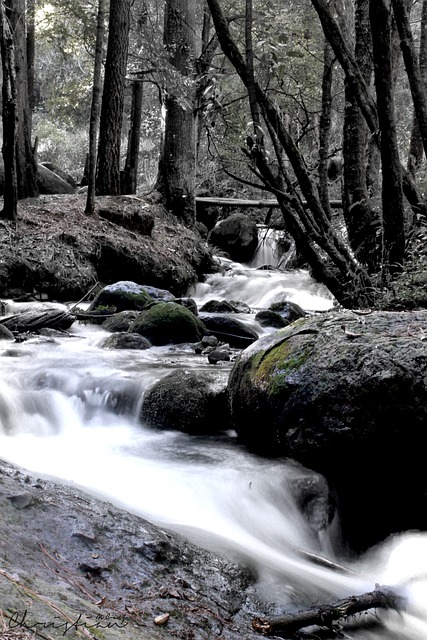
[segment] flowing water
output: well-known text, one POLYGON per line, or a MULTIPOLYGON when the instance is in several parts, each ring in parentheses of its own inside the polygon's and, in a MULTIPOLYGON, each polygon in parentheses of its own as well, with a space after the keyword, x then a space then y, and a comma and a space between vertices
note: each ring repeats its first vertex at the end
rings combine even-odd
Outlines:
MULTIPOLYGON (((390 586, 407 599, 406 612, 379 614, 383 627, 345 628, 345 638, 423 640, 427 639, 427 534, 406 532, 382 544, 362 558, 354 559, 343 553, 336 522, 320 535, 315 534, 296 503, 292 489, 293 479, 312 473, 290 462, 261 460, 238 447, 231 433, 221 438, 191 438, 173 431, 160 432, 147 429, 137 420, 145 389, 175 368, 210 370, 206 358, 195 354, 190 346, 157 347, 146 351, 106 351, 99 346, 106 334, 101 328, 74 324, 71 337, 52 340, 40 337, 19 344, 0 342, 0 457, 38 475, 74 485, 143 517, 184 534, 193 541, 251 565, 258 572, 260 595, 289 609, 372 591, 376 583, 390 586), (312 560, 314 554, 349 567, 346 573, 322 566, 312 560)), ((288 298, 310 311, 330 309, 333 301, 324 289, 312 281, 305 271, 292 272, 256 271, 226 261, 226 272, 211 276, 192 293, 199 305, 212 298, 238 299, 255 308, 265 308, 272 302, 288 298)), ((252 317, 242 317, 263 333, 252 317)), ((14 303, 7 303, 9 312, 14 310, 14 303)))

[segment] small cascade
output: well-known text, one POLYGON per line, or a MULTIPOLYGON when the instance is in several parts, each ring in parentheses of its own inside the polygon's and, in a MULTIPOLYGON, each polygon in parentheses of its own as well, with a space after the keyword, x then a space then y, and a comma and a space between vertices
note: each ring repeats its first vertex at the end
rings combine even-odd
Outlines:
POLYGON ((276 268, 286 268, 286 264, 290 256, 293 252, 293 244, 288 239, 284 231, 270 228, 265 225, 258 225, 258 235, 259 239, 258 246, 252 260, 245 264, 250 268, 258 268, 264 266, 270 266, 276 268))

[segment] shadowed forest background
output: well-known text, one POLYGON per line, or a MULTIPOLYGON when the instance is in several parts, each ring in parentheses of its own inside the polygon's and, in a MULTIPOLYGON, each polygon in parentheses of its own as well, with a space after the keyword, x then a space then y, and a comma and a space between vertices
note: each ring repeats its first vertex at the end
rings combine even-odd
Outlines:
MULTIPOLYGON (((144 194, 155 191, 164 205, 190 227, 196 222, 196 196, 251 198, 277 198, 280 223, 292 237, 302 260, 344 307, 385 306, 398 280, 418 290, 425 287, 425 263, 427 106, 425 91, 427 72, 427 2, 402 0, 332 0, 290 0, 286 4, 265 0, 232 3, 214 0, 168 0, 164 3, 135 0, 69 1, 8 0, 1 3, 2 99, 4 179, 4 218, 16 220, 18 199, 38 196, 42 163, 87 190, 86 214, 94 214, 94 195, 144 194)), ((425 306, 421 296, 412 306, 425 306)))

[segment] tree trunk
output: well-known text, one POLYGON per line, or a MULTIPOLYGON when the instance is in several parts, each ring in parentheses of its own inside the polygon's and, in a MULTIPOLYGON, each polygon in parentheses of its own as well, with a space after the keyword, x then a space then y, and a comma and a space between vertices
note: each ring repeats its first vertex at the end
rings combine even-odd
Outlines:
POLYGON ((401 269, 404 261, 405 242, 404 223, 405 218, 403 201, 402 180, 402 175, 398 149, 394 108, 392 55, 391 54, 391 14, 386 0, 370 0, 370 19, 373 45, 375 80, 381 141, 382 179, 383 240, 383 268, 392 274, 401 269))
POLYGON ((195 93, 192 81, 194 77, 195 67, 195 7, 194 0, 170 0, 165 3, 164 45, 169 54, 171 64, 187 82, 182 83, 181 92, 186 86, 186 94, 182 95, 167 93, 165 102, 166 112, 166 121, 163 148, 159 164, 159 169, 156 188, 164 195, 166 207, 186 224, 193 225, 195 221, 196 117, 195 110, 195 93))
MULTIPOLYGON (((353 85, 345 79, 345 100, 343 142, 344 172, 343 206, 349 242, 358 260, 367 266, 369 271, 378 271, 381 255, 380 242, 377 241, 377 233, 381 226, 381 221, 371 208, 369 202, 366 177, 366 164, 367 128, 365 120, 359 106, 353 85)), ((354 56, 366 85, 369 86, 372 74, 372 45, 369 20, 369 0, 356 0, 355 15, 355 31, 354 56)))
POLYGON ((129 130, 126 162, 122 176, 122 194, 136 194, 138 174, 139 152, 141 131, 142 115, 143 93, 143 84, 142 80, 135 80, 132 84, 132 100, 130 126, 129 130))
POLYGON ((332 49, 325 38, 324 46, 323 61, 322 94, 322 108, 319 125, 319 165, 318 169, 319 183, 319 191, 321 203, 329 219, 331 219, 331 210, 329 201, 328 180, 329 139, 330 139, 332 104, 332 92, 333 66, 335 59, 332 49))
POLYGON ((31 116, 29 103, 28 82, 27 47, 25 0, 14 0, 10 5, 8 15, 14 37, 15 63, 17 94, 17 129, 16 158, 18 193, 19 199, 38 196, 37 179, 37 166, 31 143, 31 116))
POLYGON ((424 152, 427 153, 427 99, 425 93, 423 80, 418 62, 408 14, 403 0, 391 0, 392 2, 394 16, 399 34, 401 47, 406 70, 410 86, 419 131, 423 144, 424 152))
POLYGON ((4 163, 5 178, 4 197, 4 207, 1 213, 2 217, 16 221, 17 217, 17 202, 18 198, 17 183, 16 160, 15 152, 16 148, 17 122, 17 94, 15 72, 15 66, 13 38, 5 12, 3 0, 0 0, 0 40, 3 78, 2 89, 3 109, 2 107, 3 139, 2 152, 4 163))
POLYGON ((34 92, 35 80, 35 0, 27 0, 27 65, 28 87, 29 117, 30 118, 29 127, 32 132, 32 114, 35 107, 35 96, 34 92))
MULTIPOLYGON (((420 134, 416 113, 414 112, 410 144, 408 156, 408 169, 414 177, 417 169, 421 166, 423 155, 423 143, 420 134)), ((419 50, 419 66, 421 75, 423 90, 426 91, 427 85, 427 0, 423 0, 421 20, 421 30, 419 50)))
POLYGON ((97 171, 96 178, 96 188, 98 195, 120 195, 120 158, 122 125, 128 51, 128 44, 130 25, 130 8, 133 0, 110 0, 109 29, 105 70, 105 75, 100 124, 97 171))
POLYGON ((92 101, 89 128, 89 150, 87 158, 87 180, 88 188, 85 212, 88 215, 93 215, 95 208, 95 185, 96 163, 97 131, 102 90, 102 63, 105 27, 105 20, 107 0, 99 0, 97 19, 97 26, 93 80, 92 101))

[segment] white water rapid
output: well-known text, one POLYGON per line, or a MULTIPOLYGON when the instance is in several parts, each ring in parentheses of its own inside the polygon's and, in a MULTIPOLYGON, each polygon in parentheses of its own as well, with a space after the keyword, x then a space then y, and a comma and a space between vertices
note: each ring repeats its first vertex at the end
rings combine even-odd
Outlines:
MULTIPOLYGON (((344 628, 344 637, 367 640, 427 640, 427 533, 402 533, 355 561, 344 555, 334 526, 320 537, 314 534, 294 500, 290 485, 297 474, 310 473, 289 462, 260 460, 237 447, 232 438, 191 438, 179 433, 151 431, 137 420, 144 390, 176 367, 210 370, 205 357, 195 355, 190 346, 158 347, 143 351, 104 350, 99 346, 106 333, 102 329, 76 324, 71 329, 72 337, 52 340, 37 338, 19 344, 0 342, 0 457, 44 478, 51 478, 77 487, 170 529, 176 530, 198 543, 250 564, 258 571, 261 596, 283 605, 284 610, 326 602, 373 590, 376 583, 391 587, 408 600, 404 613, 376 613, 382 625, 344 628), (319 555, 349 568, 346 574, 310 561, 307 553, 319 555)), ((331 308, 332 298, 303 271, 283 273, 251 270, 229 262, 227 275, 212 275, 192 293, 199 305, 213 297, 240 300, 255 308, 265 308, 273 301, 288 299, 311 311, 331 308)))

